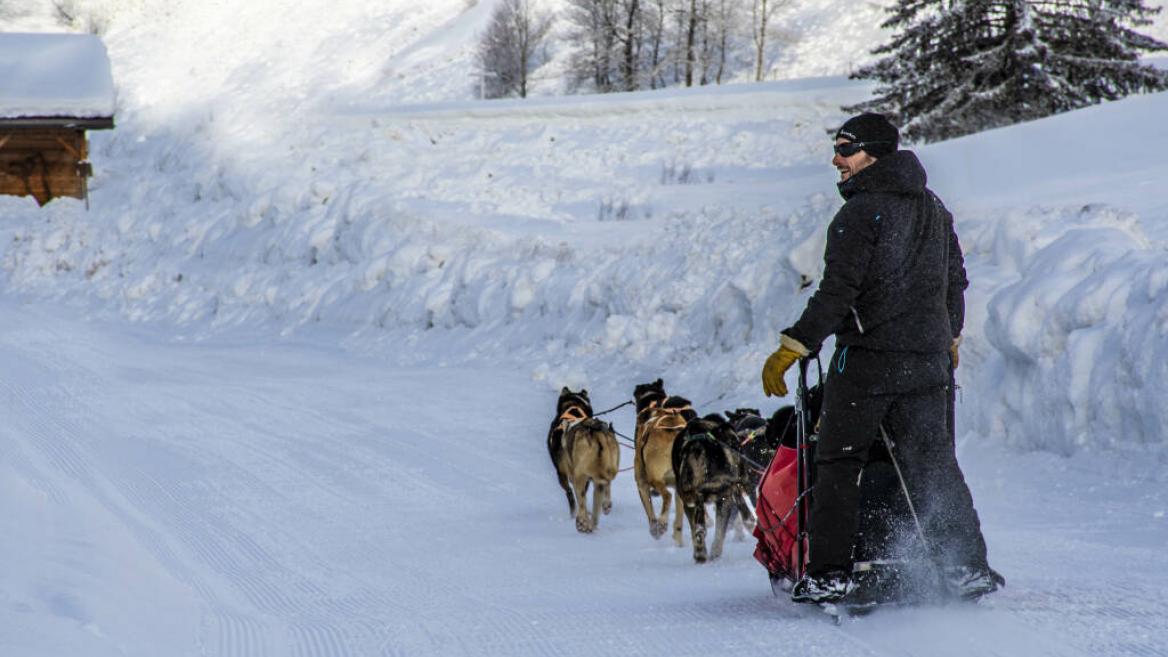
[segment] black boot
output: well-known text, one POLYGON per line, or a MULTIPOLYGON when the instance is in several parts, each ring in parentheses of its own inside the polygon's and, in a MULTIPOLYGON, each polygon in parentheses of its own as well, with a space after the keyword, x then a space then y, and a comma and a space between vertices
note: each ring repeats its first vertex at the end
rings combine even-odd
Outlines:
POLYGON ((807 575, 794 585, 791 592, 792 601, 802 603, 828 603, 838 601, 851 590, 851 580, 849 574, 841 570, 834 570, 818 575, 807 575))
POLYGON ((976 600, 1005 586, 1005 578, 987 565, 982 566, 963 566, 947 568, 945 572, 947 585, 952 593, 962 599, 969 600, 976 600))

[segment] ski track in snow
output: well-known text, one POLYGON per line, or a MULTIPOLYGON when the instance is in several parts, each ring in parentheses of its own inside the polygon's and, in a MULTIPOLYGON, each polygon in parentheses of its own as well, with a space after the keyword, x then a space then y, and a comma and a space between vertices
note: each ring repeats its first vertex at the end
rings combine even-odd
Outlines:
MULTIPOLYGON (((628 472, 614 483, 614 511, 592 536, 577 535, 547 460, 543 439, 552 396, 546 387, 511 373, 469 370, 386 370, 363 358, 309 345, 183 344, 146 332, 121 334, 58 313, 3 303, 9 325, 0 332, 0 363, 4 368, 1 485, 38 490, 56 520, 3 549, 24 568, 0 576, 0 626, 19 627, 41 605, 64 627, 29 633, 23 654, 68 654, 71 645, 89 654, 338 657, 346 655, 697 655, 720 651, 790 650, 809 655, 1164 655, 1166 598, 1157 527, 1147 541, 1123 547, 1123 536, 1101 536, 1059 514, 1035 525, 1044 507, 1025 508, 1027 496, 1059 479, 1059 463, 1037 456, 1002 466, 1000 454, 978 455, 967 465, 996 562, 1011 581, 1005 590, 978 606, 890 609, 834 627, 824 614, 772 598, 763 571, 750 558, 754 542, 729 538, 723 561, 698 568, 691 560, 687 527, 685 548, 651 540, 628 472), (113 606, 125 572, 135 572, 134 595, 113 606)), ((1091 503, 1088 480, 1065 491, 1062 508, 1106 515, 1106 502, 1091 503)), ((625 408, 611 416, 619 429, 632 422, 625 408)))

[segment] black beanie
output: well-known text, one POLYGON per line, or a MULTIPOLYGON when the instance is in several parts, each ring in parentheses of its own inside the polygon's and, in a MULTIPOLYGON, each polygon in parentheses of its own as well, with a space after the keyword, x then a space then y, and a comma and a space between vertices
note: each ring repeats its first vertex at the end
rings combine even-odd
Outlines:
POLYGON ((899 142, 899 134, 897 128, 882 115, 874 113, 864 113, 849 119, 836 133, 836 139, 843 138, 855 143, 863 142, 867 145, 862 149, 877 158, 892 154, 897 150, 899 142))

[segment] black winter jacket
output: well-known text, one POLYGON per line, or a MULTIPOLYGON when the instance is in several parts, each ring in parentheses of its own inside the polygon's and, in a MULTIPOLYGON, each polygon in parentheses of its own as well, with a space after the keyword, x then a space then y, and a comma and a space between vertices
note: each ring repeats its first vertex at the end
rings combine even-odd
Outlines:
POLYGON ((968 285, 960 246, 953 228, 953 218, 935 194, 926 188, 926 172, 914 153, 901 150, 882 158, 838 185, 845 202, 829 225, 823 278, 797 323, 783 332, 815 352, 829 335, 835 334, 839 346, 854 346, 870 350, 928 353, 946 351, 962 330, 964 319, 964 291, 968 285))

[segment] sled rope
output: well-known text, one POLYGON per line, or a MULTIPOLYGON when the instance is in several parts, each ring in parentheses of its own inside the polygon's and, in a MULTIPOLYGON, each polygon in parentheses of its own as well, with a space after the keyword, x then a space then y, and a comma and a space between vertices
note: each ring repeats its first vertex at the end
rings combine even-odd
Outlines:
POLYGON ((614 434, 625 441, 629 441, 627 443, 625 442, 618 441, 618 444, 629 449, 635 449, 635 441, 622 433, 613 429, 614 434))
MULTIPOLYGON (((744 461, 751 466, 761 474, 765 474, 767 468, 748 457, 743 451, 736 447, 718 440, 708 433, 702 435, 711 437, 710 439, 722 446, 734 452, 744 461)), ((692 436, 686 440, 690 440, 694 438, 692 436)))
POLYGON ((756 438, 760 435, 762 435, 766 432, 755 429, 748 432, 744 437, 739 434, 740 441, 739 446, 742 447, 752 442, 756 438))
POLYGON ((635 402, 630 400, 610 409, 594 414, 593 417, 597 417, 602 416, 617 410, 626 406, 634 404, 635 402))

